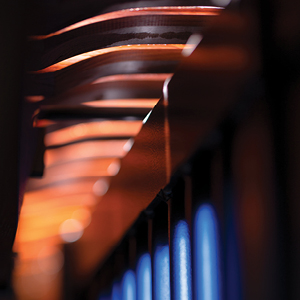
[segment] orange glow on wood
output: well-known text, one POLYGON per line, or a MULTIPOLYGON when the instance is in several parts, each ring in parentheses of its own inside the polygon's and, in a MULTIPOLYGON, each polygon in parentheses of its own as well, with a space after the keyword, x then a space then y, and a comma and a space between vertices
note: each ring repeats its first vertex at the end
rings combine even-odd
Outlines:
POLYGON ((66 220, 72 217, 73 212, 81 208, 81 206, 69 206, 71 207, 66 207, 50 210, 46 213, 47 212, 40 212, 39 214, 28 216, 29 217, 24 216, 20 221, 20 229, 18 233, 18 240, 20 243, 25 242, 34 241, 39 239, 43 239, 51 237, 57 235, 60 224, 66 220))
POLYGON ((73 212, 81 208, 82 206, 80 203, 79 205, 77 200, 77 206, 76 204, 64 206, 54 207, 47 207, 47 210, 42 210, 31 213, 27 212, 28 213, 23 213, 21 222, 22 224, 22 230, 27 231, 33 231, 34 228, 39 229, 43 227, 48 228, 54 225, 58 226, 67 219, 72 218, 73 212))
POLYGON ((128 140, 111 140, 107 141, 89 141, 83 142, 76 144, 70 145, 55 149, 47 150, 44 157, 46 167, 57 164, 69 161, 79 160, 91 158, 104 157, 123 157, 127 152, 123 148, 128 140))
POLYGON ((187 65, 191 68, 198 68, 199 66, 208 70, 220 71, 221 70, 241 70, 246 69, 249 65, 251 61, 248 52, 244 49, 238 46, 217 46, 219 47, 211 46, 212 47, 203 46, 198 49, 195 53, 193 60, 187 61, 187 65))
POLYGON ((91 189, 84 192, 85 193, 72 194, 61 196, 56 197, 53 195, 51 199, 47 194, 47 189, 42 189, 36 193, 25 193, 25 200, 27 202, 22 209, 22 216, 24 217, 42 213, 47 211, 64 207, 71 207, 76 206, 80 207, 84 205, 87 197, 93 196, 90 192, 92 191, 92 187, 91 189), (41 197, 45 197, 47 199, 41 198, 37 199, 37 194, 41 197), (40 200, 43 199, 43 201, 40 200))
POLYGON ((155 73, 157 74, 151 73, 148 73, 144 74, 124 74, 114 75, 102 77, 92 82, 92 84, 96 84, 109 82, 126 81, 165 81, 165 80, 173 75, 172 73, 155 73))
POLYGON ((140 130, 142 126, 142 121, 105 121, 101 122, 82 123, 64 128, 47 134, 45 135, 45 139, 44 141, 46 146, 58 145, 72 142, 77 141, 83 139, 93 138, 110 137, 123 137, 136 136, 140 130))
POLYGON ((84 160, 65 163, 49 167, 45 169, 44 176, 42 179, 35 179, 40 186, 45 186, 49 184, 53 184, 56 182, 67 180, 72 180, 77 178, 88 177, 95 177, 114 176, 113 172, 109 172, 109 168, 112 163, 118 163, 119 160, 115 158, 97 158, 95 159, 86 159, 84 160))
MULTIPOLYGON (((44 250, 41 256, 40 250, 44 248, 52 248, 59 243, 59 237, 57 236, 50 237, 32 242, 20 242, 19 238, 20 236, 19 230, 17 233, 15 242, 14 247, 14 251, 18 253, 18 257, 22 262, 21 266, 24 266, 25 261, 37 259, 38 256, 43 258, 48 256, 54 254, 53 252, 46 253, 44 250)), ((23 269, 18 267, 15 271, 20 272, 22 273, 23 269)))
POLYGON ((45 99, 46 98, 42 95, 36 95, 32 96, 26 96, 25 99, 29 102, 36 103, 34 102, 39 102, 45 99))
POLYGON ((57 185, 40 189, 34 184, 39 181, 38 179, 30 178, 27 183, 27 189, 24 196, 24 202, 22 208, 22 212, 24 208, 25 210, 26 205, 35 204, 43 199, 43 203, 49 199, 58 198, 69 195, 83 194, 88 191, 92 191, 92 188, 96 181, 96 179, 92 178, 77 179, 71 180, 67 182, 59 183, 57 185))
MULTIPOLYGON (((55 245, 59 243, 54 239, 58 234, 58 229, 61 223, 70 218, 74 218, 86 225, 90 222, 85 218, 90 218, 90 209, 88 204, 93 197, 95 205, 97 201, 96 198, 92 193, 94 184, 99 177, 92 179, 87 179, 73 180, 70 182, 40 189, 26 192, 24 196, 24 201, 20 216, 20 226, 19 226, 16 238, 15 247, 17 247, 17 251, 26 252, 26 245, 31 242, 39 243, 43 244, 43 240, 51 239, 55 245)), ((36 179, 30 179, 31 185, 35 185, 31 181, 39 181, 36 179)), ((28 253, 23 253, 22 255, 28 256, 28 253)))
POLYGON ((199 6, 163 6, 159 7, 152 7, 134 8, 121 10, 99 15, 76 23, 53 33, 46 35, 39 35, 30 37, 31 40, 42 40, 54 36, 85 26, 96 23, 120 18, 129 17, 141 16, 154 15, 184 15, 191 16, 195 15, 202 16, 211 16, 218 15, 223 8, 219 7, 199 6))
POLYGON ((160 99, 112 99, 108 100, 99 100, 81 103, 85 105, 93 107, 123 107, 130 108, 128 107, 135 108, 149 108, 150 111, 155 105, 156 105, 159 100, 160 99))
POLYGON ((33 122, 33 127, 45 127, 56 124, 56 122, 54 121, 44 119, 40 120, 35 118, 33 122))
POLYGON ((54 72, 60 70, 77 63, 91 58, 106 54, 120 52, 126 52, 134 50, 147 51, 151 52, 161 50, 170 50, 176 52, 181 52, 186 45, 182 44, 140 44, 136 45, 129 45, 119 46, 104 48, 80 54, 69 58, 52 65, 43 69, 36 71, 31 72, 34 73, 43 73, 54 72))

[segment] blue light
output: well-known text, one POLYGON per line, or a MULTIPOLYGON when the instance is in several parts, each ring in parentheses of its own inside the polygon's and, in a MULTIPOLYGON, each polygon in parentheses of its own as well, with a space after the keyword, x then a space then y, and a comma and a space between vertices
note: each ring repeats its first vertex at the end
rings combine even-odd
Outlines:
POLYGON ((195 276, 194 280, 195 288, 195 300, 221 300, 221 285, 219 264, 218 236, 216 217, 213 207, 208 204, 203 204, 198 210, 195 217, 194 232, 194 248, 195 276))
POLYGON ((129 271, 126 271, 123 277, 122 284, 122 300, 136 300, 136 280, 134 272, 131 270, 127 270, 129 271))
POLYGON ((155 250, 154 259, 154 292, 155 300, 170 300, 170 275, 169 252, 169 248, 168 244, 163 246, 157 246, 155 250))
POLYGON ((137 300, 152 300, 152 279, 151 262, 151 258, 149 253, 146 253, 141 256, 138 262, 137 267, 137 300))
POLYGON ((112 287, 112 293, 111 300, 121 300, 121 293, 120 284, 118 282, 114 282, 113 286, 112 287))
POLYGON ((187 300, 192 298, 191 268, 191 260, 190 237, 189 230, 187 222, 182 220, 183 221, 179 221, 174 230, 173 247, 173 264, 174 270, 173 274, 174 278, 174 300, 187 300))

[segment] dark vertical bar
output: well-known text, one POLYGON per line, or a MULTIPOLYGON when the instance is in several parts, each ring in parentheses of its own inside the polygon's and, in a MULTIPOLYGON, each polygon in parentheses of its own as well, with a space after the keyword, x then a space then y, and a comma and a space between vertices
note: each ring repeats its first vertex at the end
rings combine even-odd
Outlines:
POLYGON ((237 231, 236 210, 237 211, 232 176, 232 148, 233 138, 235 134, 236 126, 234 121, 230 120, 224 124, 222 128, 223 134, 223 142, 221 147, 222 157, 222 184, 223 188, 222 192, 224 213, 223 227, 224 235, 224 261, 223 265, 225 274, 224 279, 224 295, 226 299, 238 300, 242 298, 242 293, 240 267, 240 262, 237 231))
POLYGON ((152 239, 152 266, 153 298, 155 300, 170 300, 170 277, 169 254, 169 249, 168 226, 168 204, 164 202, 159 203, 154 210, 154 216, 153 220, 152 233, 153 238, 152 239))
POLYGON ((136 232, 136 228, 132 228, 128 237, 128 268, 133 269, 131 270, 135 269, 137 254, 137 247, 136 232))
POLYGON ((300 230, 300 220, 299 215, 300 209, 300 205, 299 201, 300 197, 300 188, 299 184, 300 172, 300 103, 300 76, 299 76, 296 89, 290 99, 289 99, 287 115, 287 126, 288 144, 286 145, 288 149, 288 166, 286 175, 288 180, 289 209, 290 225, 289 231, 291 239, 289 247, 290 247, 289 258, 291 264, 290 275, 292 281, 291 283, 291 299, 296 299, 300 297, 300 289, 299 285, 300 275, 300 238, 299 234, 300 230))
POLYGON ((280 292, 282 286, 279 277, 278 242, 277 206, 274 177, 273 143, 268 112, 263 102, 254 105, 248 115, 238 127, 233 138, 227 138, 232 141, 227 146, 227 154, 224 154, 224 161, 230 161, 230 165, 225 165, 225 194, 227 222, 226 237, 227 260, 228 297, 239 300, 242 296, 246 299, 281 299, 280 292), (238 291, 239 281, 241 281, 243 292, 238 291))
POLYGON ((44 166, 45 168, 44 161, 44 156, 46 148, 44 142, 45 132, 45 128, 36 128, 37 137, 37 141, 35 154, 33 158, 32 166, 30 174, 31 177, 42 177, 44 173, 44 166))
POLYGON ((142 220, 136 224, 136 245, 137 257, 138 257, 144 253, 149 252, 149 239, 148 235, 149 229, 149 224, 148 220, 145 215, 144 220, 142 220))
POLYGON ((151 257, 153 252, 152 249, 153 251, 153 245, 152 247, 153 243, 152 241, 153 235, 153 219, 150 217, 149 216, 148 223, 148 250, 150 254, 151 257))
POLYGON ((211 166, 213 154, 211 150, 201 150, 195 158, 192 163, 192 170, 191 174, 192 182, 192 202, 193 212, 197 209, 200 204, 206 201, 211 201, 211 166))
POLYGON ((121 250, 124 255, 125 261, 125 266, 124 270, 122 274, 121 287, 121 295, 122 299, 126 299, 130 294, 131 299, 136 299, 136 276, 135 272, 136 258, 136 244, 135 231, 135 227, 133 226, 129 231, 123 241, 123 246, 121 250))
MULTIPOLYGON (((73 280, 72 284, 72 294, 68 293, 68 295, 74 297, 71 299, 77 299, 98 300, 99 295, 102 295, 104 297, 111 297, 108 299, 120 299, 122 291, 122 282, 125 271, 132 267, 135 262, 135 256, 130 259, 130 252, 132 247, 136 247, 135 244, 130 242, 131 235, 126 235, 120 243, 109 256, 105 261, 99 268, 97 272, 93 278, 88 281, 84 289, 80 290, 81 283, 73 280)), ((65 285, 70 285, 70 283, 66 282, 65 285)), ((66 297, 63 299, 70 299, 70 297, 66 297)), ((136 249, 132 252, 135 253, 136 249)), ((70 273, 70 269, 68 272, 70 273)))
POLYGON ((148 235, 151 231, 149 233, 149 226, 151 226, 151 222, 149 222, 146 213, 143 212, 140 216, 139 221, 135 224, 136 232, 136 239, 137 243, 136 245, 137 257, 136 266, 135 270, 136 270, 137 294, 137 300, 152 300, 152 275, 151 260, 151 256, 149 250, 149 244, 150 240, 148 235))
POLYGON ((113 293, 117 292, 121 297, 122 293, 122 286, 123 276, 129 265, 129 242, 128 237, 125 237, 121 242, 114 252, 114 261, 113 265, 114 273, 114 279, 112 287, 112 293, 113 293))
POLYGON ((72 248, 72 244, 66 244, 64 245, 63 246, 64 259, 63 276, 63 282, 62 299, 79 299, 76 297, 77 293, 75 281, 76 279, 76 273, 74 261, 74 253, 72 248))
POLYGON ((192 243, 193 245, 191 250, 192 254, 192 258, 193 290, 193 299, 197 300, 196 299, 196 274, 197 271, 195 267, 196 263, 195 254, 195 230, 194 228, 196 213, 200 205, 204 202, 210 201, 211 189, 211 175, 210 177, 211 169, 211 162, 212 156, 211 151, 204 150, 200 150, 197 155, 191 163, 192 164, 191 175, 191 185, 192 207, 192 243))
POLYGON ((178 262, 178 255, 177 250, 175 243, 176 243, 175 236, 175 228, 178 224, 180 220, 184 219, 185 211, 184 201, 185 191, 185 181, 180 176, 172 190, 172 194, 171 198, 168 203, 169 207, 169 221, 170 243, 170 274, 171 300, 179 299, 178 290, 180 287, 180 282, 177 278, 180 276, 179 271, 175 266, 178 262))
POLYGON ((171 299, 174 300, 192 299, 192 289, 191 266, 191 249, 190 228, 186 218, 186 201, 185 197, 186 195, 185 180, 180 176, 172 190, 172 196, 169 202, 170 230, 170 263, 171 285, 171 299))
POLYGON ((294 127, 290 127, 292 117, 298 109, 299 96, 295 103, 293 97, 299 85, 300 74, 299 55, 299 13, 300 9, 298 1, 290 0, 283 4, 279 1, 260 1, 260 10, 263 64, 263 74, 265 81, 266 98, 271 118, 274 143, 276 182, 274 189, 276 193, 276 200, 275 205, 280 224, 276 229, 279 240, 279 264, 277 273, 280 278, 277 287, 277 298, 296 299, 300 297, 300 290, 299 286, 300 274, 299 270, 300 262, 299 251, 300 247, 299 230, 299 199, 295 193, 300 179, 290 172, 297 164, 298 157, 294 153, 296 144, 290 142, 296 142, 299 131, 294 127))
POLYGON ((95 277, 90 284, 88 294, 89 292, 88 298, 85 294, 81 299, 85 299, 98 300, 100 295, 103 297, 110 297, 111 295, 111 285, 115 276, 116 276, 115 272, 116 272, 115 268, 114 259, 114 254, 112 254, 105 262, 100 269, 95 277))
POLYGON ((188 176, 185 176, 185 187, 184 204, 184 208, 185 218, 190 228, 191 228, 192 224, 192 181, 189 173, 188 176))
POLYGON ((193 288, 193 299, 201 299, 208 296, 207 292, 199 289, 206 287, 207 291, 212 289, 211 299, 223 299, 222 276, 221 272, 222 268, 222 252, 219 248, 221 240, 218 234, 219 230, 217 216, 219 214, 223 213, 220 209, 220 199, 215 203, 213 196, 219 193, 213 190, 220 187, 216 185, 215 174, 213 171, 213 164, 215 156, 214 146, 209 149, 200 150, 192 162, 192 170, 191 174, 192 188, 192 205, 193 209, 192 244, 193 288), (205 249, 210 249, 211 252, 209 260, 202 258, 205 253, 205 249), (214 270, 209 274, 206 272, 205 265, 214 270), (215 215, 215 208, 218 208, 217 215, 215 215), (207 285, 208 281, 211 284, 207 285))
POLYGON ((0 152, 0 189, 1 193, 0 210, 0 298, 9 299, 12 294, 10 290, 11 280, 11 274, 13 266, 13 259, 12 248, 17 227, 19 207, 21 202, 19 174, 20 166, 20 127, 21 111, 22 89, 23 66, 25 42, 24 27, 22 15, 22 1, 2 1, 0 12, 0 35, 1 39, 0 46, 0 110, 1 114, 0 121, 0 139, 1 143, 0 152))

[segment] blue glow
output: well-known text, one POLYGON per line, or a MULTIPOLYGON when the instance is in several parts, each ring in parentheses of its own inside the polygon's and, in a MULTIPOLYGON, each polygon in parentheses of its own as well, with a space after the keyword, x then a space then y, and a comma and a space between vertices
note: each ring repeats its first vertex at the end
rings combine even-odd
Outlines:
POLYGON ((179 221, 174 230, 173 247, 173 264, 174 270, 173 274, 174 278, 174 300, 185 300, 192 299, 192 294, 191 271, 191 260, 190 237, 189 230, 187 222, 182 220, 183 221, 179 221))
POLYGON ((221 300, 221 288, 219 264, 218 236, 216 217, 213 207, 208 204, 203 204, 198 210, 195 217, 194 232, 194 248, 195 276, 194 280, 195 288, 195 300, 221 300))
POLYGON ((170 273, 169 252, 169 248, 168 244, 163 246, 157 246, 155 250, 154 259, 154 292, 155 300, 170 300, 170 273))
POLYGON ((131 270, 127 270, 129 271, 126 271, 123 277, 122 284, 122 300, 136 300, 136 280, 134 272, 131 270))
POLYGON ((151 262, 151 258, 149 253, 146 253, 141 256, 138 262, 137 267, 137 300, 152 300, 152 279, 151 262))
POLYGON ((114 282, 113 286, 112 287, 112 293, 111 300, 121 300, 121 291, 120 284, 118 282, 114 282))

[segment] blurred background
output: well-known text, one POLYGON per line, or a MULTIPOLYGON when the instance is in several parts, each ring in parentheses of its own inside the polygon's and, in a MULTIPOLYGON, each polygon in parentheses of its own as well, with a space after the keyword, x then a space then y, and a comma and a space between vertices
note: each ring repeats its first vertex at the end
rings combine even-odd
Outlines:
POLYGON ((298 299, 300 294, 298 283, 300 276, 299 235, 299 114, 300 36, 299 5, 294 1, 200 0, 108 1, 80 0, 48 1, 6 2, 1 9, 0 84, 1 137, 0 158, 0 299, 88 299, 156 300, 165 299, 298 299))

